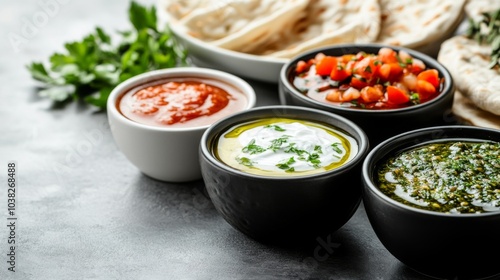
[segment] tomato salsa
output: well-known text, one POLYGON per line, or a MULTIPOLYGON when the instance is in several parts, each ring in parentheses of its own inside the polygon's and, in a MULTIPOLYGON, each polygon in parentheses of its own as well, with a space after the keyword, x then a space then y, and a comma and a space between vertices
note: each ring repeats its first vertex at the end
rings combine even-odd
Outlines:
POLYGON ((294 75, 292 77, 292 82, 296 89, 316 100, 347 107, 366 109, 390 109, 401 108, 425 102, 434 98, 439 94, 443 86, 443 78, 439 78, 439 72, 435 69, 427 68, 423 61, 413 57, 407 52, 403 50, 397 52, 393 49, 384 47, 376 54, 370 54, 363 52, 355 54, 347 54, 340 56, 330 56, 320 53, 307 61, 302 60, 297 63, 294 75))
POLYGON ((123 115, 132 120, 140 123, 157 126, 167 126, 190 127, 207 125, 226 115, 244 108, 246 104, 246 100, 244 94, 231 86, 219 81, 199 79, 194 78, 190 79, 178 79, 163 80, 159 82, 142 86, 129 91, 120 98, 117 105, 119 110, 123 115))

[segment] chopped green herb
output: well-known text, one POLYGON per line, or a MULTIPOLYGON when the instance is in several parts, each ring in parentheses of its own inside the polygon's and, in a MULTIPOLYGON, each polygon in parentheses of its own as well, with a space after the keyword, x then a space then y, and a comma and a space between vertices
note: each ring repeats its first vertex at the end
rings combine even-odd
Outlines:
POLYGON ((322 154, 322 150, 321 146, 317 145, 314 147, 314 151, 318 153, 318 154, 322 154))
POLYGON ((310 154, 307 160, 308 161, 313 164, 314 167, 317 168, 322 167, 320 166, 321 162, 319 159, 319 155, 317 153, 313 153, 311 154, 310 154))
POLYGON ((270 147, 268 149, 275 151, 281 148, 282 145, 288 141, 288 138, 291 136, 285 135, 281 137, 273 140, 272 139, 270 147))
POLYGON ((332 144, 331 145, 331 146, 333 150, 334 151, 340 154, 342 153, 342 151, 338 146, 342 144, 340 143, 334 143, 332 144))
POLYGON ((275 132, 276 131, 282 132, 286 130, 281 127, 277 125, 266 125, 265 128, 274 128, 275 132))
POLYGON ((364 71, 370 73, 372 73, 372 70, 370 66, 367 66, 364 71))
POLYGON ((245 166, 249 167, 253 166, 253 163, 252 162, 249 158, 245 157, 240 157, 239 159, 237 156, 236 161, 239 163, 245 166))
POLYGON ((291 165, 296 162, 294 158, 295 157, 290 157, 289 159, 282 163, 280 163, 276 164, 277 167, 286 171, 290 171, 290 172, 294 171, 294 168, 289 165, 291 165), (291 169, 293 170, 290 170, 291 169))
POLYGON ((410 101, 414 104, 420 104, 420 95, 418 93, 412 92, 410 95, 410 101))
POLYGON ((474 39, 480 44, 490 44, 492 48, 490 56, 491 56, 490 61, 489 68, 494 68, 500 65, 500 9, 494 11, 483 13, 481 18, 476 22, 473 19, 469 19, 469 27, 465 34, 469 38, 474 39))
POLYGON ((187 65, 187 55, 185 50, 178 44, 168 28, 161 30, 157 27, 157 19, 155 5, 148 9, 132 1, 128 13, 133 28, 130 30, 118 32, 120 43, 112 44, 111 36, 98 26, 94 32, 86 36, 80 41, 65 43, 65 53, 55 53, 49 58, 50 66, 46 66, 38 61, 26 66, 33 79, 40 81, 46 89, 41 91, 40 95, 51 99, 56 102, 70 101, 80 99, 99 108, 105 108, 107 99, 112 89, 121 82, 133 76, 150 70, 175 67, 181 65, 187 65))
POLYGON ((266 149, 262 147, 255 144, 255 139, 252 139, 249 144, 242 149, 243 152, 253 154, 261 153, 265 151, 266 149))

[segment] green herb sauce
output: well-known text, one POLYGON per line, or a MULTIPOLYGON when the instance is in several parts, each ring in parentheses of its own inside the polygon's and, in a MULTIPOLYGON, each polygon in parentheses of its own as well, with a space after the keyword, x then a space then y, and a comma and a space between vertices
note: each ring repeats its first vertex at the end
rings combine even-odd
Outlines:
POLYGON ((454 141, 430 143, 401 153, 387 160, 377 172, 378 185, 380 190, 389 197, 404 204, 422 209, 452 213, 478 213, 496 211, 500 211, 500 142, 480 142, 454 141))

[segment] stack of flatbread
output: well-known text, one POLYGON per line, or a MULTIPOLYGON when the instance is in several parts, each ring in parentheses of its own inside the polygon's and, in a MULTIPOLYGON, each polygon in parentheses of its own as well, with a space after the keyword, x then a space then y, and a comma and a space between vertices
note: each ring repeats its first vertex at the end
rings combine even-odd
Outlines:
MULTIPOLYGON (((493 69, 489 68, 491 50, 491 46, 486 44, 480 44, 476 41, 468 38, 462 35, 457 35, 444 42, 441 46, 438 56, 438 60, 450 71, 457 89, 454 100, 453 109, 453 113, 464 121, 473 125, 477 126, 500 129, 500 70, 498 66, 493 69)), ((481 13, 500 9, 500 1, 496 0, 469 0, 465 7, 466 15, 470 18, 476 21, 481 17, 481 13)))
POLYGON ((171 24, 175 24, 191 36, 215 46, 235 51, 258 55, 283 58, 290 58, 300 53, 314 48, 341 43, 367 43, 374 42, 413 48, 436 56, 440 43, 451 36, 461 21, 466 0, 319 0, 222 0, 218 1, 202 0, 160 0, 160 11, 166 14, 171 24))

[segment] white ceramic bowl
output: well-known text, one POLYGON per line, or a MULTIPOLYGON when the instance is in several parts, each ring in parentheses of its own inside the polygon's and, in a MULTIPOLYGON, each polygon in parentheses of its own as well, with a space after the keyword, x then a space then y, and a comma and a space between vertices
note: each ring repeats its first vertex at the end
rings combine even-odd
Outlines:
POLYGON ((253 55, 229 50, 214 46, 188 35, 178 26, 170 23, 169 28, 177 39, 189 53, 189 57, 196 66, 212 68, 224 71, 243 77, 255 80, 272 83, 278 83, 280 71, 282 67, 290 59, 253 55))
POLYGON ((127 159, 143 173, 148 176, 161 181, 178 182, 184 182, 202 179, 199 163, 198 149, 201 137, 204 132, 210 125, 182 128, 146 125, 133 121, 121 114, 117 107, 118 98, 133 88, 159 80, 176 77, 181 78, 189 77, 207 79, 213 79, 230 85, 240 90, 247 98, 245 110, 255 107, 256 97, 254 89, 245 81, 231 74, 216 70, 196 67, 182 67, 176 68, 162 69, 144 73, 131 78, 123 82, 113 89, 107 101, 107 109, 108 119, 113 137, 119 149, 123 152, 127 159))

